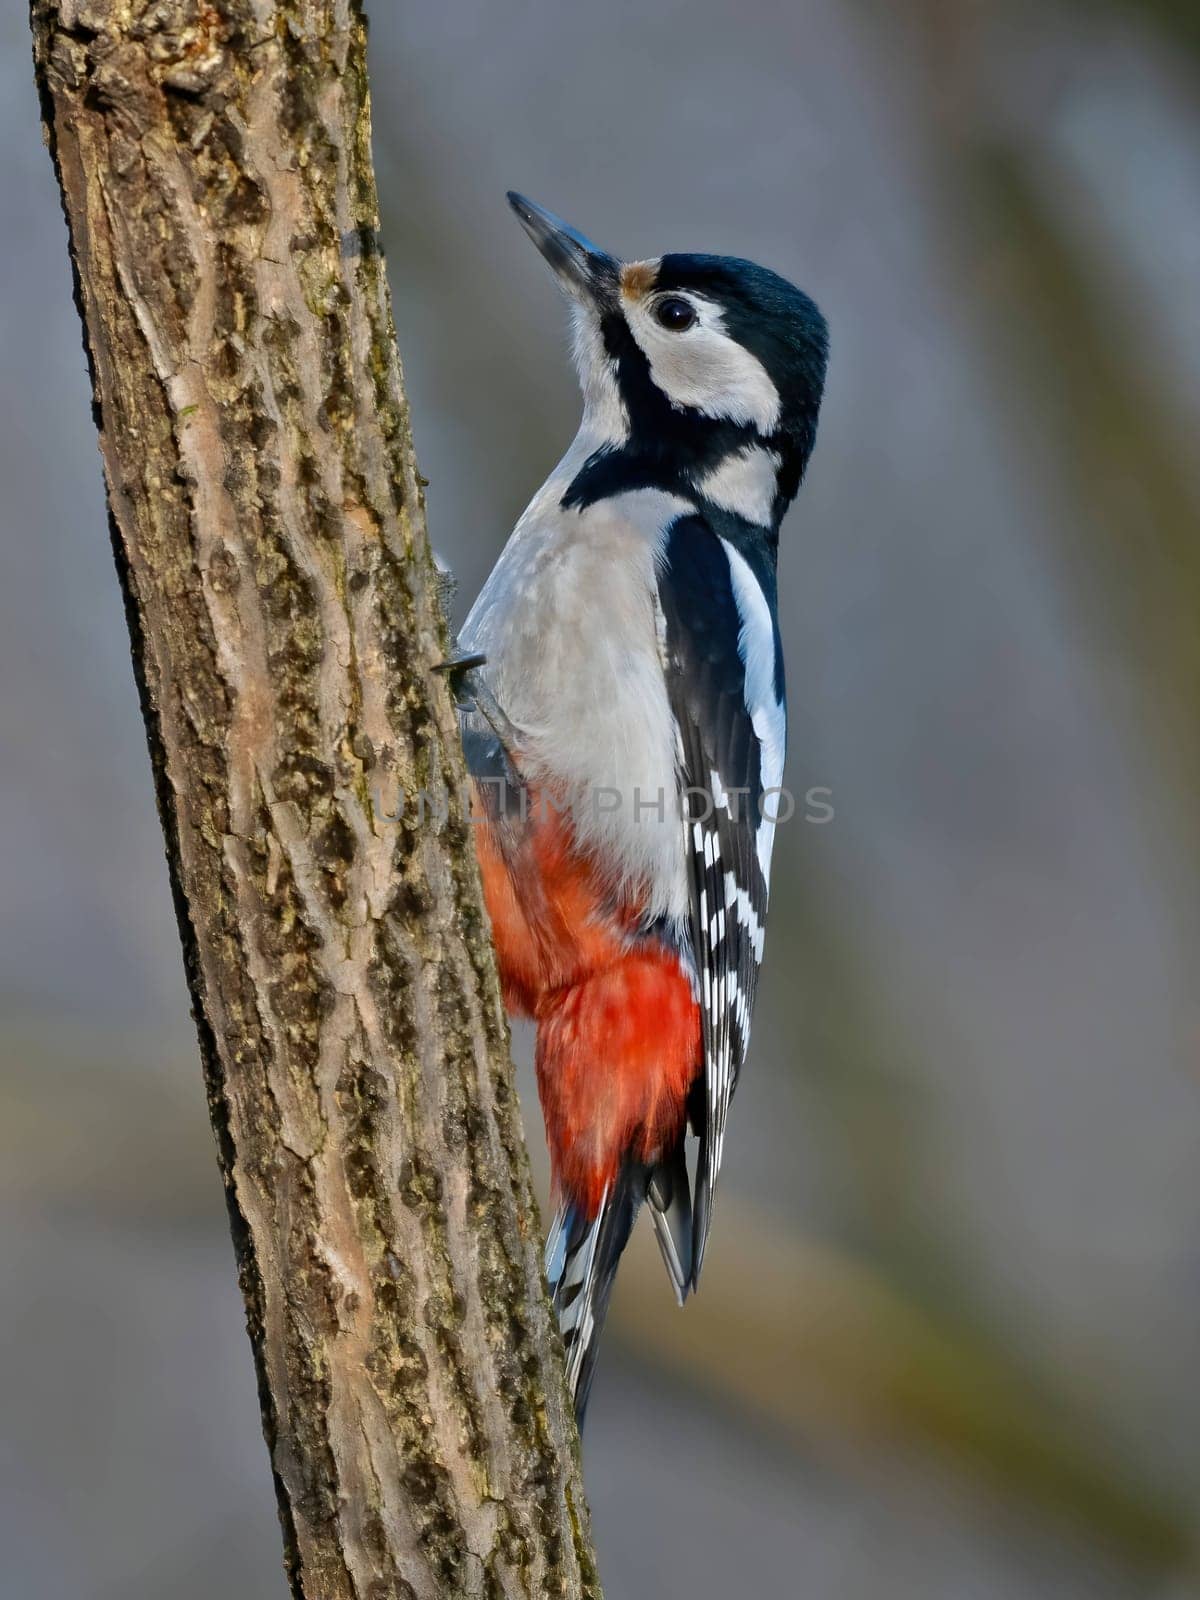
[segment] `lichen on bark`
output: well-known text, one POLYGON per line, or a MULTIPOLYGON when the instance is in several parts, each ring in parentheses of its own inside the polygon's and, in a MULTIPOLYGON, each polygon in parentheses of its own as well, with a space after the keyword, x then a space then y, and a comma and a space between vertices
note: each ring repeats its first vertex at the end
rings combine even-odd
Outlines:
POLYGON ((62 187, 124 597, 277 1489, 291 1586, 306 1599, 598 1596, 576 1441, 540 1271, 539 1232, 469 826, 455 803, 464 781, 454 711, 433 665, 445 647, 388 296, 371 162, 364 17, 352 0, 33 0, 35 60, 48 142, 62 187), (451 804, 386 822, 371 801, 381 774, 402 794, 445 793, 451 804))

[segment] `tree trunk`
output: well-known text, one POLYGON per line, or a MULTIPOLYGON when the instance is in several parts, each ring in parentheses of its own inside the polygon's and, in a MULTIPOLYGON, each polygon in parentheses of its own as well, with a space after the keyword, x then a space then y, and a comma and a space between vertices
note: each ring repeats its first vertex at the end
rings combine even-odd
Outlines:
POLYGON ((35 55, 46 130, 64 197, 124 597, 276 1482, 292 1592, 309 1600, 598 1595, 573 1422, 541 1277, 540 1240, 469 825, 461 806, 463 770, 453 706, 432 666, 445 650, 379 241, 361 8, 345 0, 33 0, 35 55))

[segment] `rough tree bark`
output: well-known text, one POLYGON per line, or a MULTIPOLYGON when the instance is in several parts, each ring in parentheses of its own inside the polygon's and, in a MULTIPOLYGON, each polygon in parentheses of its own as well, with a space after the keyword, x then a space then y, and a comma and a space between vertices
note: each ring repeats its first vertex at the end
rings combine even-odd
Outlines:
POLYGON ((598 1595, 574 1428, 540 1273, 539 1235, 469 827, 457 802, 464 773, 452 705, 432 668, 444 646, 377 229, 362 13, 354 0, 33 0, 35 58, 47 135, 64 198, 124 596, 277 1487, 291 1587, 307 1600, 598 1595), (452 804, 388 824, 371 800, 384 792, 450 794, 452 804))

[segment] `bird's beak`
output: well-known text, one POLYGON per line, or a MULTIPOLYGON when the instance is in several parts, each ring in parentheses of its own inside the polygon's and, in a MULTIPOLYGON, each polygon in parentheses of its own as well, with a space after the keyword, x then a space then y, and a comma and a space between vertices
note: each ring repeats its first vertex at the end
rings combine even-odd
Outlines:
POLYGON ((619 262, 561 219, 517 193, 509 191, 507 199, 528 235, 551 266, 563 287, 578 300, 601 307, 615 299, 618 285, 619 262))

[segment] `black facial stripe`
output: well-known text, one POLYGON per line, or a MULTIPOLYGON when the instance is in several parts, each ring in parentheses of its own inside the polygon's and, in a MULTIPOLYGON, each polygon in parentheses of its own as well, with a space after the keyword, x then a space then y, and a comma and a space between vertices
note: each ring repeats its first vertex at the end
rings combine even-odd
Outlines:
POLYGON ((617 493, 640 488, 654 488, 695 498, 695 483, 731 454, 751 446, 768 450, 779 456, 778 491, 774 506, 774 523, 778 523, 798 488, 806 456, 793 433, 785 427, 765 435, 752 424, 707 415, 696 409, 675 405, 653 381, 648 360, 620 311, 607 313, 600 322, 605 353, 614 366, 617 385, 630 420, 629 440, 618 446, 603 446, 586 462, 563 496, 562 507, 580 509, 617 493))
POLYGON ((569 509, 583 509, 603 499, 631 490, 649 488, 677 494, 699 503, 702 499, 694 483, 732 452, 748 443, 763 443, 753 429, 743 429, 731 424, 712 434, 691 436, 685 444, 666 441, 660 436, 634 436, 621 446, 602 446, 585 463, 565 491, 560 505, 569 509))
POLYGON ((694 409, 675 407, 653 381, 647 359, 620 312, 603 317, 601 329, 606 353, 615 366, 618 386, 629 417, 630 436, 623 445, 602 447, 586 463, 569 486, 562 502, 564 507, 582 509, 614 494, 637 488, 656 488, 675 493, 688 492, 695 480, 717 465, 727 454, 750 445, 768 444, 753 426, 707 416, 694 409))
POLYGON ((674 404, 653 381, 647 356, 635 338, 624 316, 618 312, 605 315, 600 326, 606 353, 615 364, 618 387, 630 417, 631 438, 665 456, 680 453, 710 462, 740 444, 759 442, 762 436, 751 424, 740 424, 674 404))

